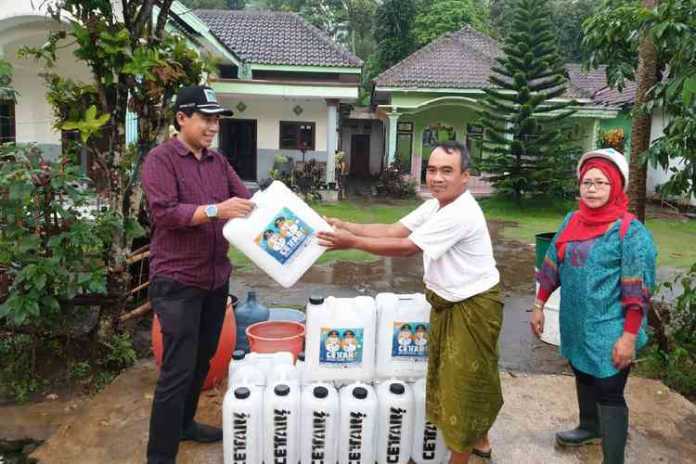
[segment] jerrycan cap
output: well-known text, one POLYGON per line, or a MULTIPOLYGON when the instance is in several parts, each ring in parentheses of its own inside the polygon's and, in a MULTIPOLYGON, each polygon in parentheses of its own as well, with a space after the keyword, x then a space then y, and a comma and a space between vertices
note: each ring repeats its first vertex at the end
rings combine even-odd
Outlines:
POLYGON ((240 399, 245 399, 249 397, 250 395, 250 391, 248 388, 244 387, 240 387, 234 390, 234 394, 235 398, 240 399))
POLYGON ((309 299, 309 303, 315 305, 319 305, 324 303, 324 297, 320 295, 311 295, 309 299))
POLYGON ((274 387, 274 393, 279 396, 287 396, 290 392, 290 387, 284 384, 280 384, 274 387))
POLYGON ((352 393, 354 398, 359 399, 363 399, 367 398, 368 394, 368 390, 363 387, 356 387, 353 391, 352 393))
POLYGON ((298 361, 305 361, 305 352, 303 351, 298 353, 297 358, 298 361))
POLYGON ((244 359, 246 354, 244 350, 235 350, 232 354, 232 359, 236 361, 242 360, 244 359))
POLYGON ((316 398, 322 399, 327 397, 329 392, 327 388, 323 386, 318 386, 313 389, 313 393, 316 398))
POLYGON ((405 390, 405 388, 403 384, 394 382, 396 383, 391 383, 389 389, 391 393, 399 395, 404 394, 405 390))

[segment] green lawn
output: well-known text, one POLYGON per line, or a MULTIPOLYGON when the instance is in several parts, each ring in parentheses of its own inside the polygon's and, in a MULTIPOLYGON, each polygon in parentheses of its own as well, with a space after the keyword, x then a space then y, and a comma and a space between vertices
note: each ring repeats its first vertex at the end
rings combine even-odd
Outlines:
MULTIPOLYGON (((520 241, 524 243, 534 243, 535 234, 543 232, 555 232, 567 212, 576 207, 576 202, 558 202, 550 205, 548 201, 527 201, 520 207, 512 202, 495 198, 481 200, 480 203, 488 219, 505 222, 501 235, 507 239, 520 241)), ((658 265, 687 269, 696 260, 696 233, 696 220, 684 221, 677 219, 648 219, 647 224, 656 241, 658 249, 658 265)), ((369 223, 394 223, 421 203, 418 199, 385 202, 361 201, 314 205, 316 211, 325 216, 334 217, 354 222, 369 223)), ((375 256, 357 250, 347 250, 327 253, 319 259, 318 264, 325 264, 337 261, 368 262, 376 260, 375 256)), ((248 270, 253 266, 247 258, 236 250, 231 249, 229 255, 232 262, 239 270, 248 270)))
MULTIPOLYGON (((533 202, 526 203, 522 209, 511 202, 495 198, 481 200, 481 205, 488 219, 513 222, 518 223, 505 226, 502 232, 504 238, 520 241, 524 243, 534 243, 534 237, 536 233, 545 232, 555 232, 568 211, 576 208, 576 202, 561 202, 551 206, 547 203, 533 202)), ((696 261, 696 247, 690 245, 696 242, 696 221, 692 220, 668 219, 658 219, 648 217, 647 226, 653 235, 658 249, 658 265, 687 269, 696 261)))

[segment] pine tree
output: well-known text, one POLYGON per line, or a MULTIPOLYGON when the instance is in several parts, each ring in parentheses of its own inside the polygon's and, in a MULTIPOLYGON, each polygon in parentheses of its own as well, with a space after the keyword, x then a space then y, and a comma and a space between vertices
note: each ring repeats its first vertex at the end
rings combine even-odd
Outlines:
POLYGON ((505 39, 501 55, 493 67, 489 82, 496 87, 485 90, 480 116, 485 132, 483 147, 485 155, 479 167, 500 194, 511 197, 518 201, 525 195, 547 194, 553 191, 564 190, 572 169, 568 143, 563 131, 562 121, 574 112, 570 107, 575 101, 551 101, 566 93, 567 73, 558 51, 557 39, 554 35, 547 3, 536 0, 517 0, 513 10, 513 20, 510 32, 505 39))

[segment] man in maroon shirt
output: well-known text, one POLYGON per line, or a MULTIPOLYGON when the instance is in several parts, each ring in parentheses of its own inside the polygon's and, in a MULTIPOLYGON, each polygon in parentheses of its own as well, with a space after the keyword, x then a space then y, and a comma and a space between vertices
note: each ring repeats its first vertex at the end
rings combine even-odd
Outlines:
POLYGON ((211 88, 199 86, 181 88, 175 103, 175 125, 179 135, 156 147, 147 155, 143 168, 143 185, 151 212, 152 228, 149 296, 162 328, 164 350, 160 373, 153 400, 147 456, 148 464, 175 464, 179 440, 213 442, 222 440, 222 430, 194 421, 200 391, 209 369, 209 363, 216 350, 224 317, 231 266, 227 256, 228 245, 221 232, 226 219, 247 216, 253 208, 249 192, 224 157, 208 148, 219 129, 219 117, 233 113, 220 106, 211 88))

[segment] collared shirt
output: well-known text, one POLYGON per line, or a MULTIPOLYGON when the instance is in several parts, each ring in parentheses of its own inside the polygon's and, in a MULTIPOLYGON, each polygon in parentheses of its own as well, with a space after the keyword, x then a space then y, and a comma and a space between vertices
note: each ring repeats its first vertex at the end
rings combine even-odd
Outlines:
POLYGON ((166 276, 187 285, 208 289, 218 288, 229 279, 231 265, 227 256, 228 244, 221 233, 225 220, 216 220, 198 225, 191 225, 193 215, 198 206, 218 203, 233 197, 250 198, 250 193, 224 157, 215 151, 204 149, 200 160, 176 137, 152 149, 145 158, 142 174, 143 184, 151 214, 152 232, 150 247, 150 278, 157 276, 166 276))

